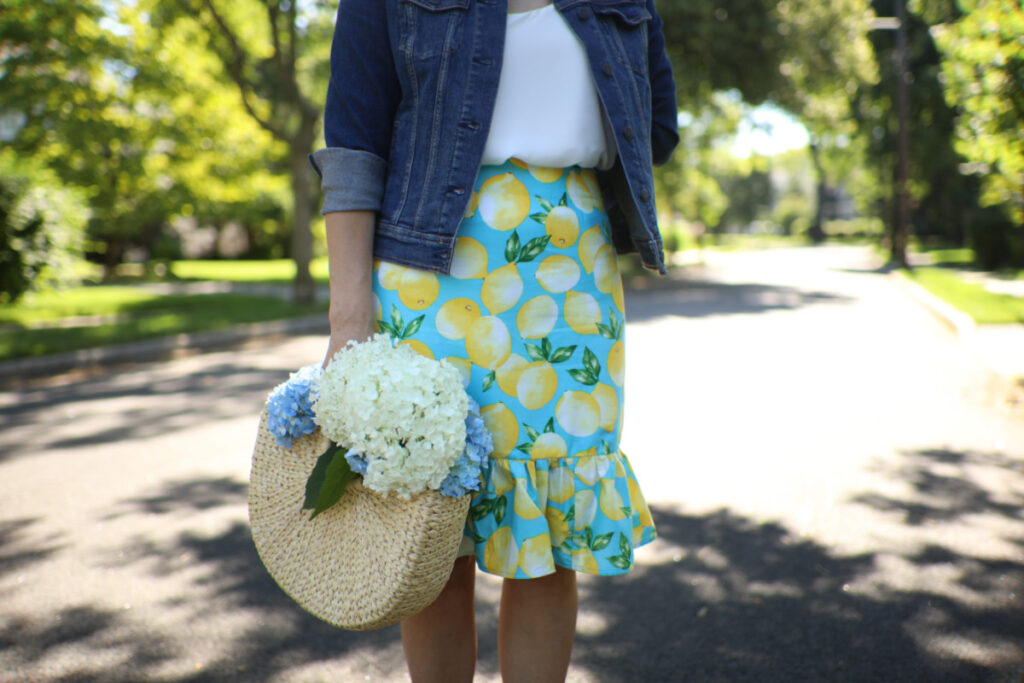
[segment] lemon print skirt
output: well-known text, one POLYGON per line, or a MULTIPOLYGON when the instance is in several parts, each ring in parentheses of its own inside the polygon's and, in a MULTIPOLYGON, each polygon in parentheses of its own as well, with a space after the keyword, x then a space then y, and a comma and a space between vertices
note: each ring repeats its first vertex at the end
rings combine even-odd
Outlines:
POLYGON ((441 275, 378 261, 373 286, 380 305, 379 327, 423 355, 449 361, 461 371, 469 393, 478 403, 496 445, 485 471, 485 484, 473 498, 465 532, 482 571, 509 578, 529 578, 554 573, 556 565, 592 574, 615 575, 631 570, 634 548, 654 540, 656 529, 627 458, 618 450, 623 406, 624 310, 622 282, 594 171, 578 167, 541 169, 512 159, 504 164, 482 166, 457 238, 451 275, 441 275))

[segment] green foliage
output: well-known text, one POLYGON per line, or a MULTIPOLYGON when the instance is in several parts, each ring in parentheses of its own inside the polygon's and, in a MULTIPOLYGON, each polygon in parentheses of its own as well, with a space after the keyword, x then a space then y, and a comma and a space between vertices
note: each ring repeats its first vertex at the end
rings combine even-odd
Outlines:
POLYGON ((3 150, 0 154, 0 304, 12 304, 28 291, 44 289, 47 285, 68 283, 74 280, 75 263, 80 259, 82 230, 88 216, 83 197, 72 189, 62 188, 54 173, 30 163, 18 160, 11 150, 3 150))
POLYGON ((990 292, 980 283, 965 281, 956 270, 942 267, 918 267, 906 273, 914 280, 936 295, 970 316, 979 324, 1003 324, 1024 323, 1024 299, 1004 294, 990 292))
POLYGON ((1018 0, 960 0, 959 7, 963 14, 957 20, 935 26, 933 32, 943 54, 942 73, 947 101, 959 111, 956 129, 958 151, 969 160, 965 170, 979 175, 983 182, 982 203, 991 206, 1002 205, 1015 225, 1024 226, 1024 38, 1024 8, 1018 0))

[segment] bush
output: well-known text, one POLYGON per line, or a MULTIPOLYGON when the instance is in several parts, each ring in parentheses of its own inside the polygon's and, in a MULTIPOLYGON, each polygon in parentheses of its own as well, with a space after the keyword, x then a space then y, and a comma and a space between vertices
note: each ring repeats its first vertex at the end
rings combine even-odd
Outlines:
POLYGON ((825 221, 823 226, 825 234, 829 238, 879 238, 884 234, 885 228, 883 221, 879 218, 871 217, 861 217, 850 219, 840 219, 825 221))
POLYGON ((42 289, 49 285, 71 283, 74 279, 74 265, 81 258, 82 239, 88 215, 87 205, 80 192, 62 188, 56 174, 33 163, 16 158, 10 149, 0 153, 0 304, 11 304, 28 291, 42 289))
POLYGON ((996 270, 1001 268, 1024 267, 1024 249, 1021 244, 1020 229, 1013 226, 1005 212, 999 207, 978 208, 970 218, 968 229, 968 244, 974 250, 976 265, 986 270, 996 270))

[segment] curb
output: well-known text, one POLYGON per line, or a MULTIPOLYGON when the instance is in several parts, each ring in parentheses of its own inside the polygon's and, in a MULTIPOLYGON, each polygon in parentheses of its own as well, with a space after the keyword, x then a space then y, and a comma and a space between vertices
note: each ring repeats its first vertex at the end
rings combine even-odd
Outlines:
POLYGON ((896 270, 889 273, 890 280, 896 283, 906 291, 960 338, 967 341, 972 338, 977 330, 977 324, 970 316, 932 293, 906 276, 900 271, 896 270))
POLYGON ((316 315, 272 321, 237 325, 226 329, 191 333, 184 333, 142 341, 93 348, 58 354, 0 362, 0 386, 12 380, 33 378, 59 374, 67 371, 116 365, 128 362, 137 362, 158 360, 186 350, 200 351, 237 345, 263 337, 306 334, 328 334, 329 328, 326 313, 316 315))

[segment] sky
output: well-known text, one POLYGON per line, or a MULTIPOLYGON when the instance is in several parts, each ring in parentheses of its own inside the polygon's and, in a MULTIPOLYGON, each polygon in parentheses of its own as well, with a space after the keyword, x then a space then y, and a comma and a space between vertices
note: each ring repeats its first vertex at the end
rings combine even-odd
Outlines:
POLYGON ((732 150, 736 157, 747 158, 754 154, 770 156, 794 149, 806 147, 809 141, 807 130, 798 120, 788 113, 771 105, 761 105, 751 110, 742 120, 732 150))

